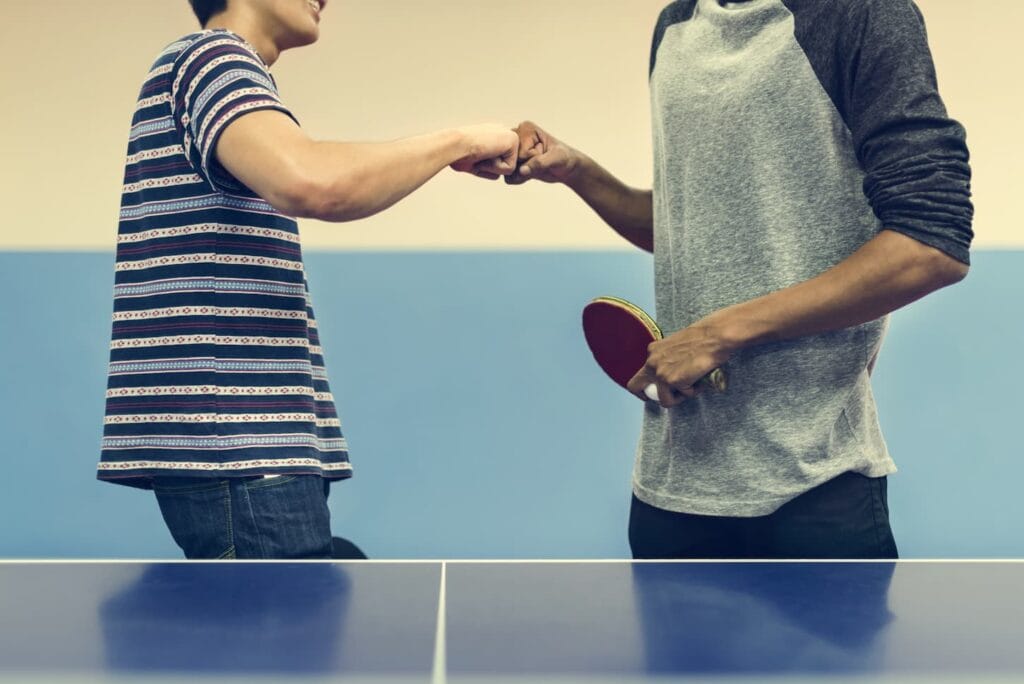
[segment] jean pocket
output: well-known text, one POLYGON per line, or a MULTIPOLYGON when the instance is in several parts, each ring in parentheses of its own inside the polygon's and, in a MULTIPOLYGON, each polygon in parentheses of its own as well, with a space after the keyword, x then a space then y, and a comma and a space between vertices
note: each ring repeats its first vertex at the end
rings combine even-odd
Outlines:
POLYGON ((292 475, 246 482, 246 491, 249 501, 248 509, 252 517, 252 529, 247 525, 243 531, 241 524, 236 532, 236 541, 241 545, 248 534, 254 534, 254 539, 246 541, 259 546, 265 558, 329 558, 331 545, 330 516, 322 478, 316 475, 292 475))
POLYGON ((297 475, 283 475, 267 478, 258 478, 246 482, 246 489, 250 490, 265 489, 265 488, 286 485, 296 480, 297 475))
POLYGON ((214 559, 233 556, 233 530, 229 484, 224 480, 189 486, 175 486, 157 488, 154 482, 156 497, 165 523, 175 542, 189 559, 214 559))

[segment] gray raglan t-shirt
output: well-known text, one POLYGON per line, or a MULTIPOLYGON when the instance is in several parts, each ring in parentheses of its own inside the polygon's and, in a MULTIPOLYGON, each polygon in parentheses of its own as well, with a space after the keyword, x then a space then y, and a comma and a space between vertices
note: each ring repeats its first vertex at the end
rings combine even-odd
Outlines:
MULTIPOLYGON (((655 29, 650 80, 655 158, 653 191, 657 320, 667 334, 688 326, 716 310, 809 280, 845 259, 883 229, 898 231, 967 263, 971 237, 970 172, 963 128, 948 117, 939 94, 921 15, 910 0, 753 0, 727 5, 719 0, 682 0, 665 8, 655 29)), ((851 328, 742 350, 723 367, 731 384, 724 394, 707 393, 668 410, 648 401, 634 472, 634 493, 644 502, 670 511, 744 517, 765 515, 818 484, 849 470, 876 478, 896 471, 879 426, 867 368, 883 341, 885 318, 851 328)))

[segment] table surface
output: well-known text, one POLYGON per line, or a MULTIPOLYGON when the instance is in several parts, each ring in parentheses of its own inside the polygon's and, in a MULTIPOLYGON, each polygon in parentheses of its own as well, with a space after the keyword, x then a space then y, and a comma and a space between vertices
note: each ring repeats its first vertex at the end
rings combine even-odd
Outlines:
POLYGON ((918 682, 949 681, 1024 682, 1024 561, 779 562, 497 562, 493 561, 329 562, 10 562, 0 562, 0 680, 25 682, 332 681, 377 683, 512 682, 578 683, 851 681, 918 682))

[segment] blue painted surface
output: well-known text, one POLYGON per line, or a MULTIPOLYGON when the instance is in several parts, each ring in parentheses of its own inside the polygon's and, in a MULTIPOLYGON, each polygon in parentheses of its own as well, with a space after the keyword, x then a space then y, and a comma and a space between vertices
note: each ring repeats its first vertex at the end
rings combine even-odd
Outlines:
POLYGON ((1020 616, 1024 608, 1024 568, 1022 564, 765 563, 535 564, 525 565, 456 563, 447 566, 447 666, 454 682, 475 675, 484 682, 488 673, 522 677, 522 681, 547 681, 550 674, 622 676, 634 682, 645 676, 738 676, 813 677, 817 675, 899 676, 960 675, 960 682, 982 674, 1023 675, 1020 616))
POLYGON ((262 681, 430 682, 614 682, 743 681, 758 675, 776 681, 870 676, 872 682, 1019 681, 1024 674, 1021 616, 1024 611, 1024 563, 900 563, 448 563, 444 572, 444 662, 436 660, 442 567, 440 563, 122 563, 0 564, 0 681, 217 681, 255 677, 262 681))
MULTIPOLYGON (((335 487, 331 499, 336 533, 354 539, 373 558, 584 558, 628 556, 625 530, 633 452, 640 419, 639 403, 610 385, 591 361, 579 330, 579 310, 593 295, 614 294, 651 306, 650 257, 632 253, 310 253, 306 260, 329 370, 356 469, 356 478, 335 487)), ((901 471, 889 482, 893 524, 903 557, 1024 557, 1024 461, 1017 428, 1022 405, 1024 329, 1019 313, 1024 296, 1024 252, 980 252, 968 280, 897 313, 874 377, 883 428, 901 471)), ((0 429, 4 430, 4 475, 0 483, 0 557, 118 557, 173 558, 178 556, 149 493, 94 481, 101 429, 113 274, 113 255, 80 253, 1 253, 0 258, 3 333, 0 337, 0 429)))
POLYGON ((6 628, 0 638, 0 678, 12 671, 67 673, 79 677, 117 675, 131 679, 144 675, 253 676, 257 677, 367 674, 420 675, 411 681, 428 682, 433 662, 441 572, 437 564, 339 565, 323 563, 282 564, 237 563, 166 563, 158 564, 64 564, 0 566, 0 604, 6 628))

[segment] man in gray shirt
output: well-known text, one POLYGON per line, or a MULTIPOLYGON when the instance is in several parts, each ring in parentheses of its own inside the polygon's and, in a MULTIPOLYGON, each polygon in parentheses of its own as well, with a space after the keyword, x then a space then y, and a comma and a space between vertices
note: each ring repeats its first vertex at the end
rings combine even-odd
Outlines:
POLYGON ((869 379, 890 312, 966 276, 971 238, 970 171, 963 127, 949 118, 939 95, 921 13, 911 0, 677 0, 664 9, 655 28, 650 73, 654 144, 654 189, 630 189, 589 158, 528 121, 520 125, 520 164, 512 183, 534 179, 568 185, 626 240, 655 254, 656 319, 669 336, 651 346, 648 361, 629 386, 640 398, 649 382, 657 385, 660 401, 647 403, 634 473, 630 539, 634 557, 897 557, 889 522, 884 478, 896 470, 880 431, 869 379), (692 385, 715 367, 723 367, 731 383, 724 394, 700 392, 692 385))

